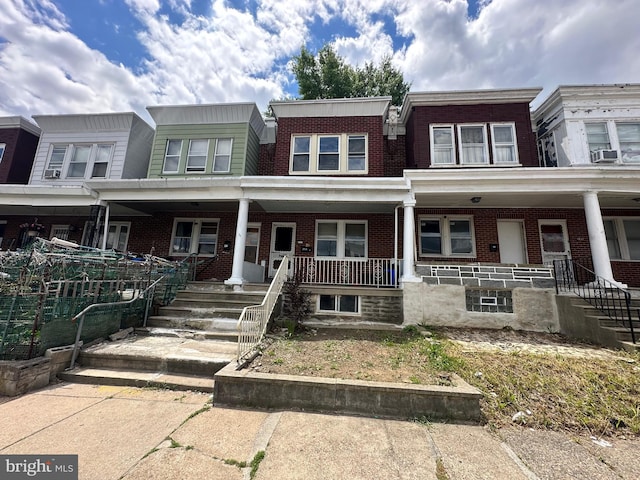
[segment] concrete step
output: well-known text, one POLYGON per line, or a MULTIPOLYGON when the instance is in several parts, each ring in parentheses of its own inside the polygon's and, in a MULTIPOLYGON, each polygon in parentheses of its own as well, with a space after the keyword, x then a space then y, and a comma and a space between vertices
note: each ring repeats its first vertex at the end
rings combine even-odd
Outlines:
POLYGON ((179 296, 167 307, 200 309, 235 308, 241 310, 246 306, 254 305, 258 305, 262 303, 262 299, 257 302, 245 301, 242 299, 230 300, 210 298, 212 299, 184 298, 179 296))
POLYGON ((258 304, 262 303, 266 292, 236 292, 232 291, 228 292, 216 292, 202 291, 182 290, 177 293, 177 299, 193 300, 197 300, 205 302, 226 302, 235 303, 258 304))
MULTIPOLYGON (((614 333, 616 338, 620 342, 631 342, 632 338, 631 332, 629 329, 618 326, 613 327, 601 327, 601 330, 606 330, 614 333)), ((636 340, 640 342, 640 334, 639 336, 637 331, 636 333, 636 340)))
MULTIPOLYGON (((220 292, 234 292, 239 291, 233 287, 226 285, 222 282, 196 281, 198 282, 188 282, 185 291, 197 291, 220 292)), ((245 283, 240 291, 249 292, 266 292, 269 286, 269 283, 245 283)))
POLYGON ((186 338, 178 336, 142 335, 132 335, 124 339, 113 342, 103 342, 81 350, 77 363, 84 367, 101 368, 117 370, 131 370, 193 375, 209 377, 235 359, 237 352, 237 343, 230 341, 186 338))
POLYGON ((175 305, 173 304, 168 306, 159 307, 157 316, 164 317, 173 317, 190 319, 195 318, 239 318, 242 312, 243 308, 235 307, 231 308, 215 307, 204 308, 175 305))
POLYGON ((213 375, 206 377, 183 374, 179 375, 167 373, 129 370, 117 370, 101 368, 80 367, 73 370, 59 373, 58 377, 62 380, 75 383, 102 385, 164 388, 183 391, 188 390, 206 392, 213 392, 213 375))
POLYGON ((624 341, 620 342, 621 348, 626 351, 634 353, 634 352, 639 353, 640 353, 640 341, 638 338, 637 340, 638 343, 633 343, 629 341, 624 341))
POLYGON ((211 324, 207 325, 200 323, 195 327, 209 327, 207 328, 193 328, 189 325, 184 323, 173 322, 168 318, 166 323, 158 325, 149 325, 136 329, 135 334, 143 336, 160 336, 198 340, 221 340, 233 342, 237 342, 238 335, 236 326, 238 321, 234 319, 229 319, 223 324, 219 321, 224 319, 212 319, 211 324))
POLYGON ((229 332, 235 332, 238 318, 229 316, 224 316, 221 314, 220 316, 202 317, 204 318, 192 317, 183 317, 167 315, 153 316, 148 318, 146 325, 148 327, 171 329, 183 329, 216 332, 220 331, 229 332))

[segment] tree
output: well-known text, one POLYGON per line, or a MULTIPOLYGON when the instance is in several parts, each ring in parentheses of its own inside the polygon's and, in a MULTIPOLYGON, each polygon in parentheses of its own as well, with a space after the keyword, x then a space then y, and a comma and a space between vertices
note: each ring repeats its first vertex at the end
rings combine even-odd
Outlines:
POLYGON ((402 73, 392 65, 390 56, 386 55, 378 66, 369 61, 362 67, 352 67, 334 51, 332 45, 325 45, 315 56, 303 46, 299 55, 293 57, 293 69, 299 88, 299 94, 304 100, 314 99, 343 98, 377 96, 391 96, 393 105, 400 105, 405 95, 410 88, 410 84, 405 82, 402 73))

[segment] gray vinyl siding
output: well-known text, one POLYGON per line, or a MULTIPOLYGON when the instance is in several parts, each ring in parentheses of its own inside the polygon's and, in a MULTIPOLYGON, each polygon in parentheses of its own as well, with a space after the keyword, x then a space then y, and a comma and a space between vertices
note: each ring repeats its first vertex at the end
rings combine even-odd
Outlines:
POLYGON ((128 144, 128 149, 125 160, 123 172, 121 178, 126 179, 145 178, 147 173, 154 136, 154 130, 147 124, 139 118, 134 117, 128 144))
POLYGON ((245 175, 245 164, 248 130, 248 123, 237 123, 233 124, 211 124, 189 125, 160 125, 156 127, 156 134, 151 155, 151 159, 149 167, 148 178, 179 176, 196 176, 225 175, 240 176, 245 175), (189 140, 210 139, 205 172, 191 172, 185 173, 186 164, 189 147, 189 140), (213 166, 213 157, 215 149, 215 141, 219 138, 233 138, 229 172, 212 172, 213 166), (178 173, 163 173, 164 157, 168 140, 183 140, 178 173))

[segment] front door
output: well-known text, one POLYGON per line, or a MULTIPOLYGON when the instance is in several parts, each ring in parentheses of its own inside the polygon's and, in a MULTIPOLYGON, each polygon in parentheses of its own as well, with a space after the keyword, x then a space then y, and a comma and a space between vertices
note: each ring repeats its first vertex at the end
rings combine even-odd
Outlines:
POLYGON ((524 235, 524 226, 522 221, 511 221, 499 220, 497 224, 500 258, 500 263, 505 263, 522 264, 527 263, 527 259, 524 235))
POLYGON ((272 228, 268 275, 273 278, 284 256, 290 257, 290 266, 289 271, 291 274, 291 270, 293 263, 293 257, 295 250, 295 233, 296 223, 273 223, 272 228))
POLYGON ((571 257, 567 233, 566 220, 539 220, 540 237, 541 241, 542 261, 544 265, 551 265, 553 260, 566 259, 571 257))

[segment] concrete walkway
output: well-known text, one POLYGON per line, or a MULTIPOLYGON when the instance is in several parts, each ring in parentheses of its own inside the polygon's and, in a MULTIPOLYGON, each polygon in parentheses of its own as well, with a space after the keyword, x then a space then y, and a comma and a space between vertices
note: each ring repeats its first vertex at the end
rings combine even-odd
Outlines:
POLYGON ((250 477, 250 467, 241 468, 243 462, 249 463, 261 450, 265 453, 255 475, 255 480, 402 479, 569 479, 640 479, 640 440, 611 440, 612 446, 598 445, 589 438, 573 438, 561 434, 518 428, 503 430, 494 435, 484 426, 437 424, 284 411, 280 412, 210 408, 210 396, 201 393, 61 383, 17 398, 0 397, 0 454, 78 454, 80 479, 115 480, 183 479, 244 480, 250 477))

